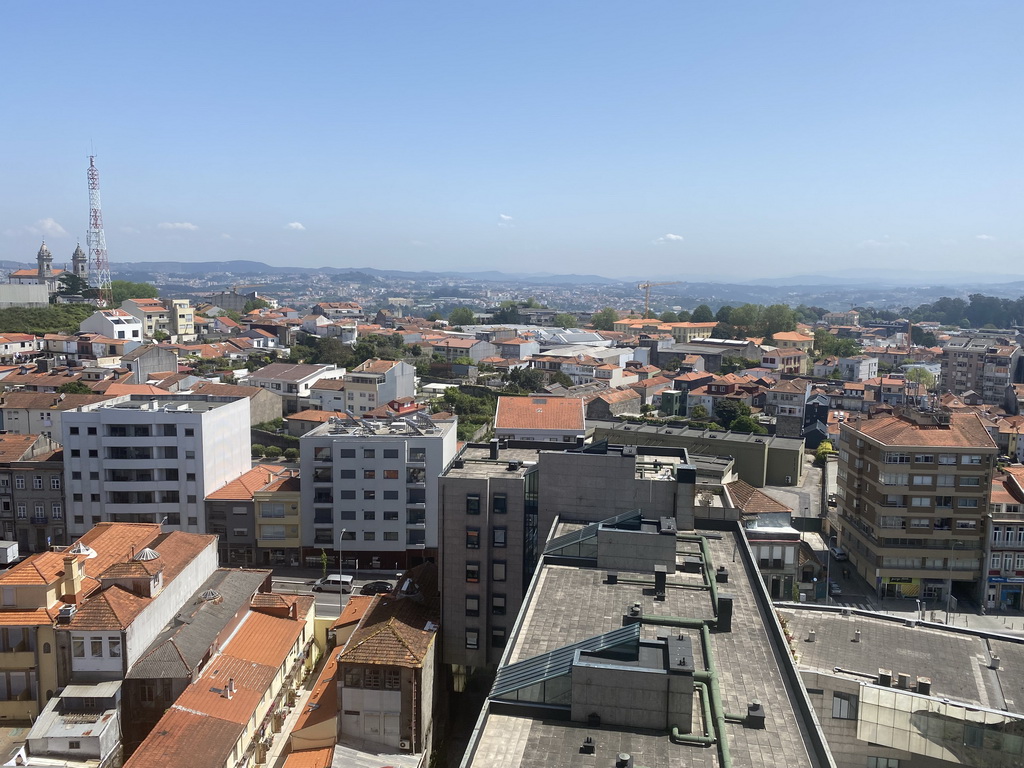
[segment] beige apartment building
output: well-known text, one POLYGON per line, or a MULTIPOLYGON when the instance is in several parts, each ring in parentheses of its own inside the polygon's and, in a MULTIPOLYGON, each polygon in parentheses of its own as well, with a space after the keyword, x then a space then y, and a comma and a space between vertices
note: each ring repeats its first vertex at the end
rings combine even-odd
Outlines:
POLYGON ((977 600, 981 594, 989 493, 998 449, 976 413, 925 412, 908 409, 845 422, 840 429, 838 478, 839 543, 849 557, 849 565, 877 589, 879 596, 921 598, 943 607, 949 593, 977 600))

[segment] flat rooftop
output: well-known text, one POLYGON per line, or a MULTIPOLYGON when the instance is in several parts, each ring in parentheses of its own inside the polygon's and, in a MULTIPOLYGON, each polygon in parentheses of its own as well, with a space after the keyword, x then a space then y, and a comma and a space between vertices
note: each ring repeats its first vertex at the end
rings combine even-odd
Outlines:
POLYGON ((539 449, 501 448, 498 459, 491 459, 489 448, 483 447, 467 446, 458 457, 463 460, 462 467, 454 462, 443 476, 465 478, 484 478, 494 476, 499 470, 511 477, 523 477, 528 469, 537 463, 539 449), (518 467, 514 470, 508 470, 511 462, 518 462, 518 467))
MULTIPOLYGON (((671 436, 708 441, 715 440, 722 442, 763 443, 772 448, 780 449, 803 450, 804 443, 803 439, 727 431, 696 430, 683 427, 667 425, 655 425, 637 422, 623 422, 608 420, 597 420, 587 419, 588 435, 592 435, 595 430, 608 430, 610 440, 615 440, 615 435, 621 433, 637 433, 646 435, 671 436)), ((708 452, 715 444, 708 442, 708 452)))
POLYGON ((303 437, 323 437, 340 438, 353 437, 357 438, 376 437, 395 437, 440 436, 454 428, 455 420, 440 420, 434 421, 417 410, 417 415, 393 420, 363 419, 358 418, 352 419, 333 418, 307 432, 303 437))
POLYGON ((102 405, 99 410, 103 411, 107 410, 160 411, 165 413, 186 412, 200 412, 209 411, 236 401, 246 399, 242 396, 173 395, 166 396, 132 395, 131 399, 102 405))
MULTIPOLYGON (((706 532, 712 569, 724 564, 728 569, 728 583, 718 585, 719 592, 733 595, 732 632, 710 632, 711 653, 718 671, 724 711, 745 713, 751 701, 758 699, 766 710, 766 727, 762 730, 729 723, 724 730, 733 765, 739 768, 769 765, 822 766, 811 737, 819 738, 814 720, 795 704, 803 694, 793 676, 784 675, 784 665, 793 663, 770 639, 766 626, 771 608, 738 531, 706 532)), ((701 573, 676 572, 668 575, 665 600, 654 598, 653 574, 618 570, 617 583, 609 584, 604 569, 544 563, 540 566, 502 666, 525 660, 623 627, 623 613, 638 602, 646 616, 712 619, 715 613, 701 573)), ((674 744, 666 731, 591 725, 491 705, 481 719, 478 738, 462 764, 467 768, 563 768, 613 765, 617 753, 626 752, 633 756, 634 765, 670 768, 721 766, 718 749, 674 744), (587 735, 596 739, 596 754, 581 754, 580 746, 587 735)), ((652 640, 667 632, 684 635, 691 641, 697 669, 705 669, 701 631, 641 624, 641 640, 652 640)), ((676 538, 677 560, 700 553, 700 543, 676 538)), ((573 527, 562 525, 557 532, 566 533, 573 527)), ((699 716, 694 722, 695 733, 701 729, 699 716)), ((701 707, 695 698, 694 713, 701 707)))

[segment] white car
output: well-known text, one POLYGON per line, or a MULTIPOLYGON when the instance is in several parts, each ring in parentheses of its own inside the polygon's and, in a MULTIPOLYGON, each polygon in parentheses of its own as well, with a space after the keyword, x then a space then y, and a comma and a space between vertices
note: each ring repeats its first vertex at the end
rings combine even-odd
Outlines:
POLYGON ((313 584, 312 592, 339 592, 347 594, 353 592, 353 577, 349 575, 332 574, 316 580, 313 584))

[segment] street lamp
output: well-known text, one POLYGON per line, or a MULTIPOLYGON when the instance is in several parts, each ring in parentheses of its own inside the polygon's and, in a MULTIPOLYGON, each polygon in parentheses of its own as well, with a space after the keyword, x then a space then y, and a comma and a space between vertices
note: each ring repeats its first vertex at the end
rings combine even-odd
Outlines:
POLYGON ((831 535, 828 539, 827 544, 826 559, 826 605, 830 605, 831 599, 831 590, 830 567, 832 557, 831 542, 838 539, 835 535, 831 535))
POLYGON ((949 625, 950 619, 951 602, 953 598, 952 594, 953 574, 953 567, 954 557, 959 545, 965 542, 954 539, 952 543, 952 556, 948 557, 949 562, 948 571, 948 582, 946 600, 946 624, 949 625))
MULTIPOLYGON (((340 533, 338 542, 339 562, 339 578, 340 576, 339 590, 344 590, 343 589, 343 544, 342 544, 344 536, 348 528, 343 528, 340 533)), ((340 591, 339 594, 344 594, 340 591)))

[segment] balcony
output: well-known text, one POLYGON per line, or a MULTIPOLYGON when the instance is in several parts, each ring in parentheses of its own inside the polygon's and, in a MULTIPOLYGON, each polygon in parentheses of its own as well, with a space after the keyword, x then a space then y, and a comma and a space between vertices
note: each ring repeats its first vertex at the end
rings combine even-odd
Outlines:
POLYGON ((48 519, 45 514, 41 515, 37 515, 33 514, 30 519, 31 524, 36 525, 44 526, 48 524, 48 519))

